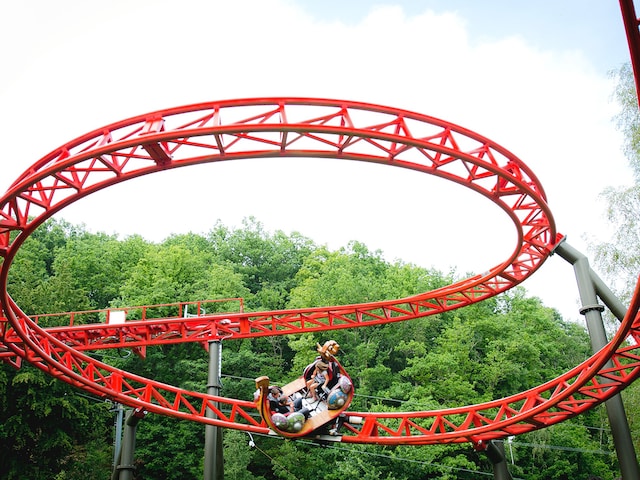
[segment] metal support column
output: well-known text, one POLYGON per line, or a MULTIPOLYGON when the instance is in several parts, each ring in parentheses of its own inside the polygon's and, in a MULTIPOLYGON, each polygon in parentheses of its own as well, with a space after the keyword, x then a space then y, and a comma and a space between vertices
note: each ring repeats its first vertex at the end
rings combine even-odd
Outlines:
POLYGON ((137 425, 142 418, 146 415, 146 412, 137 409, 130 411, 126 418, 119 462, 112 475, 112 480, 132 480, 135 468, 134 461, 135 441, 137 425))
MULTIPOLYGON (((604 285, 593 281, 593 275, 589 266, 587 257, 576 250, 563 241, 556 247, 555 252, 574 266, 575 273, 582 307, 579 312, 585 317, 591 341, 592 349, 594 353, 598 351, 608 343, 601 313, 605 308, 597 302, 596 287, 602 294, 609 295, 610 293, 604 285)), ((605 403, 614 442, 623 480, 636 480, 640 478, 640 470, 632 440, 628 423, 622 400, 619 394, 606 401, 605 403)), ((607 300, 615 307, 614 315, 619 316, 619 305, 611 299, 607 300)))
POLYGON ((503 441, 496 442, 492 441, 489 442, 485 451, 486 454, 493 466, 494 478, 496 480, 512 480, 512 477, 508 469, 506 460, 505 459, 505 453, 503 441))
POLYGON ((116 403, 114 409, 116 413, 116 417, 114 421, 114 426, 115 430, 114 437, 114 446, 113 469, 115 470, 119 463, 121 452, 122 432, 124 416, 124 408, 122 404, 116 403))
MULTIPOLYGON (((223 480, 224 476, 223 459, 222 428, 212 425, 207 424, 205 427, 204 480, 223 480)), ((209 365, 207 391, 209 395, 219 396, 220 392, 221 365, 220 363, 222 344, 220 340, 209 341, 209 365)), ((216 414, 211 408, 207 408, 205 415, 208 418, 216 418, 216 414)), ((218 408, 218 403, 216 402, 214 407, 218 408)))

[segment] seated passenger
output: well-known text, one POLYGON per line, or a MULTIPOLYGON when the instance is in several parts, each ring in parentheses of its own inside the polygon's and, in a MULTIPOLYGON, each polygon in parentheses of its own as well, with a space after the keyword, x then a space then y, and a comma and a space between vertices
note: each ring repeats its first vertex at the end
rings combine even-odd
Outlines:
POLYGON ((268 399, 269 401, 269 406, 272 413, 281 413, 285 415, 294 411, 293 404, 291 400, 283 395, 282 388, 275 386, 271 386, 269 389, 268 399))
POLYGON ((322 386, 323 390, 327 385, 329 380, 329 376, 327 374, 328 365, 322 361, 316 361, 313 372, 310 379, 306 383, 306 385, 308 392, 307 396, 311 395, 312 399, 314 402, 318 400, 317 393, 317 388, 322 386))

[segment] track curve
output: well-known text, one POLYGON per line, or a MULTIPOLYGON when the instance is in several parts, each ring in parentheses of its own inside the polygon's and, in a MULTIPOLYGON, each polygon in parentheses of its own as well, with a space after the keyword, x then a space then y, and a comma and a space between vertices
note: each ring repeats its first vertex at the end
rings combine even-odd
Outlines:
MULTIPOLYGON (((485 138, 459 126, 424 115, 383 106, 337 100, 298 98, 261 98, 204 103, 149 113, 98 129, 56 149, 22 174, 0 200, 0 281, 3 315, 0 324, 6 357, 24 359, 52 375, 92 393, 147 411, 248 431, 267 432, 266 426, 255 418, 255 403, 191 392, 112 368, 82 353, 96 348, 135 347, 182 342, 202 342, 218 338, 244 338, 349 328, 409 320, 466 306, 493 296, 519 284, 541 266, 559 240, 543 188, 531 170, 511 152, 485 138), (7 275, 13 259, 25 239, 43 222, 68 205, 96 191, 139 176, 193 164, 249 158, 267 159, 278 157, 310 157, 365 161, 406 168, 444 178, 474 190, 497 204, 514 223, 518 244, 503 262, 480 274, 442 288, 401 299, 374 303, 267 312, 240 313, 184 319, 158 319, 114 325, 89 325, 42 329, 19 309, 7 292, 7 275), (213 409, 218 419, 205 418, 207 408, 213 409)), ((626 335, 637 335, 637 304, 609 346, 561 377, 536 388, 508 398, 484 404, 437 411, 399 413, 391 415, 359 413, 366 421, 359 427, 349 426, 342 441, 415 444, 481 441, 544 427, 595 406, 631 382, 638 374, 637 351, 619 346, 626 335)))

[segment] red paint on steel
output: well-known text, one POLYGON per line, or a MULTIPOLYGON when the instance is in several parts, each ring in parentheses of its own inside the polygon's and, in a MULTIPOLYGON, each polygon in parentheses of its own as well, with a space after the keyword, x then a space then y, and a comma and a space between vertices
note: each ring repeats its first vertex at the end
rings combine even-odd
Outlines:
POLYGON ((620 0, 620 4, 625 30, 630 51, 630 55, 632 67, 634 74, 636 93, 640 92, 640 29, 639 31, 640 22, 637 16, 633 0, 620 0))

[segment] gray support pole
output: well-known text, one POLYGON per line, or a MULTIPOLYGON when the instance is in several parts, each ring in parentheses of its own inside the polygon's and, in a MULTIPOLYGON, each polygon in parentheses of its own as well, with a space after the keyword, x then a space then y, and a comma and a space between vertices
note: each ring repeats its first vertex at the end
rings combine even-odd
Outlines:
MULTIPOLYGON (((592 279, 592 273, 586 257, 563 241, 556 247, 555 252, 574 266, 575 273, 582 307, 580 311, 585 317, 591 340, 592 349, 594 353, 600 350, 608 343, 601 313, 605 308, 597 302, 596 287, 592 279)), ((610 425, 623 480, 635 480, 640 479, 640 470, 632 440, 624 407, 620 395, 616 395, 605 402, 610 425)), ((599 290, 606 294, 610 293, 609 289, 604 290, 601 284, 599 290)), ((619 305, 613 307, 619 309, 619 305)), ((612 366, 610 362, 607 366, 612 366)))
POLYGON ((121 450, 122 432, 124 412, 124 408, 122 404, 116 403, 115 407, 116 415, 115 421, 114 448, 114 452, 113 467, 114 469, 118 466, 120 458, 121 450))
POLYGON ((114 472, 119 472, 116 478, 119 480, 133 480, 133 473, 135 469, 134 462, 135 440, 137 425, 144 416, 145 412, 137 410, 132 410, 127 416, 125 423, 122 445, 119 464, 114 472))
MULTIPOLYGON (((204 480, 223 480, 224 476, 222 438, 222 429, 216 426, 205 424, 204 480)), ((220 340, 209 341, 209 365, 207 391, 209 395, 219 396, 221 387, 220 383, 221 373, 220 358, 221 356, 222 344, 220 340)), ((206 418, 216 418, 215 412, 208 407, 205 414, 206 418)), ((216 401, 216 407, 219 407, 216 401)))
POLYGON ((512 477, 508 469, 505 457, 504 443, 502 441, 496 442, 492 441, 487 445, 486 454, 493 466, 494 478, 496 480, 512 480, 512 477))
POLYGON ((597 274, 592 270, 590 270, 590 276, 596 290, 598 297, 602 300, 612 313, 619 321, 623 320, 627 310, 625 306, 613 293, 597 274))

